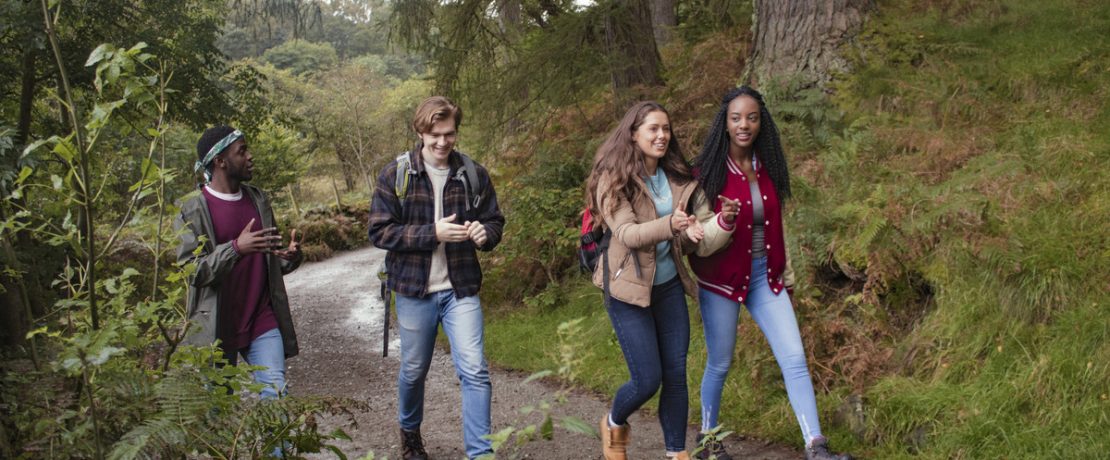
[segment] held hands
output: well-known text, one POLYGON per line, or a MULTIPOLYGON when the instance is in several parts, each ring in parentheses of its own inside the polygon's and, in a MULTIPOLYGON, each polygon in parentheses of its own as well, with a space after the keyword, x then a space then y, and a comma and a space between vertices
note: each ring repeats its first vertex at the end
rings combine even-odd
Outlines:
POLYGON ((721 203, 721 208, 720 215, 726 224, 733 224, 739 211, 739 200, 733 200, 718 194, 718 199, 721 203))
POLYGON ((284 249, 277 249, 273 251, 273 254, 285 260, 294 260, 300 256, 301 250, 300 246, 303 239, 303 235, 300 242, 297 239, 297 229, 292 229, 290 235, 290 243, 288 247, 284 249))
POLYGON ((705 234, 704 229, 700 222, 695 219, 685 231, 687 237, 692 243, 696 244, 700 242, 704 238, 705 234))
POLYGON ((252 218, 244 228, 235 241, 235 246, 240 255, 245 255, 260 252, 268 252, 275 244, 280 244, 281 237, 277 232, 276 227, 264 228, 257 231, 250 231, 256 219, 252 218))
POLYGON ((473 241, 477 246, 481 246, 486 242, 488 237, 484 225, 477 221, 467 221, 463 225, 451 223, 456 220, 457 214, 452 214, 437 221, 435 225, 436 237, 439 242, 461 242, 469 240, 473 241))
POLYGON ((671 214, 670 223, 672 233, 676 235, 683 231, 687 230, 692 225, 696 222, 695 216, 687 215, 682 209, 677 209, 671 214))

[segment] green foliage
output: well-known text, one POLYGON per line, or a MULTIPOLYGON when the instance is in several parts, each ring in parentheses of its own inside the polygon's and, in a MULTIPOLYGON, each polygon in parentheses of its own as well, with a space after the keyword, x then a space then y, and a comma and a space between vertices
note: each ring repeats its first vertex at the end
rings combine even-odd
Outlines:
POLYGON ((321 72, 333 66, 339 61, 335 49, 328 43, 313 43, 295 39, 268 50, 262 55, 262 59, 280 69, 290 69, 294 75, 299 75, 312 72, 321 72))
POLYGON ((504 241, 498 248, 498 262, 490 276, 511 283, 493 303, 518 300, 512 296, 537 294, 525 301, 530 304, 551 307, 561 303, 556 291, 540 292, 543 286, 556 283, 577 267, 576 249, 578 245, 580 219, 584 202, 579 184, 586 174, 584 164, 574 156, 557 154, 555 146, 542 146, 540 154, 535 158, 532 172, 509 182, 498 182, 498 195, 507 197, 500 202, 507 221, 504 241))
POLYGON ((186 455, 228 458, 265 456, 280 446, 294 453, 333 449, 326 442, 345 436, 341 433, 319 434, 311 415, 324 408, 320 403, 292 399, 259 403, 229 392, 258 391, 250 378, 251 366, 223 366, 222 351, 215 345, 200 349, 181 345, 187 324, 183 303, 192 266, 166 268, 166 253, 177 238, 167 230, 175 209, 167 203, 166 183, 179 176, 166 167, 168 89, 165 67, 139 44, 131 48, 97 47, 86 63, 95 68, 93 105, 84 113, 76 111, 68 91, 57 102, 68 107, 76 132, 35 142, 24 151, 24 159, 48 158, 19 170, 1 204, 6 213, 0 237, 11 238, 10 232, 19 229, 41 244, 62 248, 68 259, 53 284, 60 297, 27 338, 32 348, 32 366, 20 360, 5 361, 1 387, 5 420, 11 420, 10 452, 21 458, 44 456, 52 458, 155 458, 186 455), (97 173, 110 170, 117 158, 93 153, 112 152, 105 144, 119 147, 121 138, 138 134, 149 139, 145 158, 130 164, 136 168, 119 175, 97 173), (108 262, 127 226, 154 256, 147 268, 133 260, 123 268, 108 262), (126 190, 125 208, 120 214, 96 213, 104 189, 126 190), (124 114, 149 114, 147 121, 121 120, 124 114), (50 366, 42 366, 37 351, 43 349, 50 366), (24 199, 30 191, 36 192, 33 200, 24 199))
POLYGON ((257 136, 250 140, 250 147, 254 164, 254 177, 251 182, 265 190, 279 191, 297 182, 306 171, 311 158, 307 156, 308 152, 307 143, 301 136, 290 128, 273 123, 269 123, 262 126, 257 136))
POLYGON ((582 363, 591 358, 593 354, 581 346, 584 329, 581 323, 586 320, 585 316, 561 322, 555 330, 555 338, 558 344, 552 357, 557 366, 557 370, 546 369, 531 374, 523 383, 545 378, 554 377, 559 378, 560 386, 550 399, 543 399, 534 404, 522 407, 519 411, 522 416, 534 416, 540 420, 522 427, 508 426, 497 432, 486 436, 491 442, 494 453, 490 458, 519 458, 518 448, 537 439, 554 440, 556 426, 568 431, 598 437, 599 435, 592 425, 574 416, 556 416, 558 407, 565 404, 572 390, 572 385, 577 382, 582 363))
MULTIPOLYGON (((838 448, 875 458, 991 458, 1002 456, 1093 458, 1103 455, 1110 376, 1105 272, 1110 250, 1102 229, 1110 225, 1110 196, 1105 189, 1110 168, 1109 53, 1110 10, 1090 2, 1013 2, 891 2, 871 18, 859 40, 845 49, 854 62, 854 72, 839 76, 830 95, 774 83, 763 88, 790 157, 795 197, 786 207, 787 237, 799 282, 794 302, 818 395, 823 428, 838 448)), ((581 344, 605 356, 582 361, 583 384, 598 391, 612 391, 625 377, 599 294, 586 280, 562 280, 530 295, 522 308, 492 315, 486 337, 491 356, 502 364, 531 371, 548 368, 554 360, 540 349, 555 338, 537 326, 586 315, 588 331, 581 344)), ((733 372, 726 382, 721 417, 728 429, 796 444, 798 429, 773 355, 751 321, 742 320, 733 372)), ((695 390, 706 356, 695 309, 691 312, 690 384, 695 390)), ((682 89, 700 77, 696 66, 668 74, 668 84, 682 89)), ((559 148, 588 152, 588 134, 559 148)), ((535 279, 533 272, 520 271, 499 283, 535 279)), ((524 234, 543 225, 533 216, 522 221, 524 234)), ((691 391, 692 405, 701 396, 691 391)))

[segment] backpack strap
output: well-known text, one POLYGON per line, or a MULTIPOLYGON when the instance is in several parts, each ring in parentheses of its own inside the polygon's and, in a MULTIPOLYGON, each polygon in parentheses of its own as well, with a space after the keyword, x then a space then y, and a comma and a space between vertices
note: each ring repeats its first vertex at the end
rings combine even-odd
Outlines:
POLYGON ((603 273, 603 283, 604 305, 607 309, 610 305, 610 278, 609 257, 608 250, 612 234, 610 230, 606 229, 601 239, 598 243, 598 249, 601 259, 602 257, 603 273))
POLYGON ((412 167, 411 163, 410 152, 405 151, 396 157, 397 168, 395 174, 394 192, 403 208, 405 198, 407 194, 411 177, 415 171, 412 167))
POLYGON ((467 183, 467 187, 470 197, 472 208, 477 209, 483 197, 483 190, 481 190, 481 184, 479 180, 475 163, 468 155, 458 152, 463 162, 463 168, 467 183))

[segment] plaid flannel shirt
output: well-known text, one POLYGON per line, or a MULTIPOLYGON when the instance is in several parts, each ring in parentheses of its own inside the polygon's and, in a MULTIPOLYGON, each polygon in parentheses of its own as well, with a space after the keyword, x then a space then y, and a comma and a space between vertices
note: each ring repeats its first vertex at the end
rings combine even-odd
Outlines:
MULTIPOLYGON (((377 247, 387 250, 386 268, 389 273, 387 287, 400 295, 419 297, 426 297, 433 253, 439 243, 436 238, 433 188, 418 148, 409 152, 412 175, 403 207, 394 189, 398 163, 394 160, 382 170, 377 179, 369 216, 369 239, 377 247)), ((505 221, 500 211, 496 195, 487 170, 475 162, 480 185, 475 189, 483 192, 483 198, 477 209, 468 203, 461 157, 453 150, 448 159, 450 169, 449 178, 443 189, 443 216, 457 215, 456 224, 476 220, 484 225, 487 235, 487 242, 479 247, 469 240, 457 243, 446 243, 445 250, 448 268, 448 276, 456 296, 460 298, 476 295, 481 288, 482 274, 476 250, 490 251, 500 242, 505 221)))

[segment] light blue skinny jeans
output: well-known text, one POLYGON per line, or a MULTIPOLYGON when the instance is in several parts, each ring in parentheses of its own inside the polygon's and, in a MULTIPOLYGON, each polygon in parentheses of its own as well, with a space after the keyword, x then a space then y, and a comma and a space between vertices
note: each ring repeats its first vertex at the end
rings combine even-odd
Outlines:
POLYGON ((462 411, 464 440, 467 457, 473 458, 492 453, 491 442, 482 437, 491 434, 491 403, 492 389, 487 363, 484 357, 483 332, 483 317, 478 296, 457 298, 452 289, 428 294, 425 298, 397 295, 396 307, 401 343, 401 363, 398 381, 399 395, 399 417, 401 428, 412 431, 419 429, 423 418, 425 383, 434 349, 437 325, 441 324, 451 346, 451 354, 462 389, 462 411))
POLYGON ((251 341, 249 345, 233 353, 224 353, 230 366, 236 365, 240 354, 244 357, 247 363, 254 366, 261 366, 266 368, 253 372, 253 378, 255 382, 265 385, 260 394, 261 399, 273 399, 286 395, 286 387, 285 376, 286 372, 284 348, 282 336, 278 327, 268 331, 251 341))
MULTIPOLYGON (((780 367, 785 383, 787 394, 802 432, 806 445, 815 437, 821 436, 814 391, 797 322, 789 296, 784 292, 777 295, 771 291, 766 277, 767 259, 763 257, 753 260, 746 304, 751 316, 764 334, 780 367)), ((735 348, 740 304, 734 301, 703 289, 699 289, 699 300, 708 355, 707 363, 701 384, 702 430, 706 432, 717 425, 723 386, 730 367, 735 348)))

